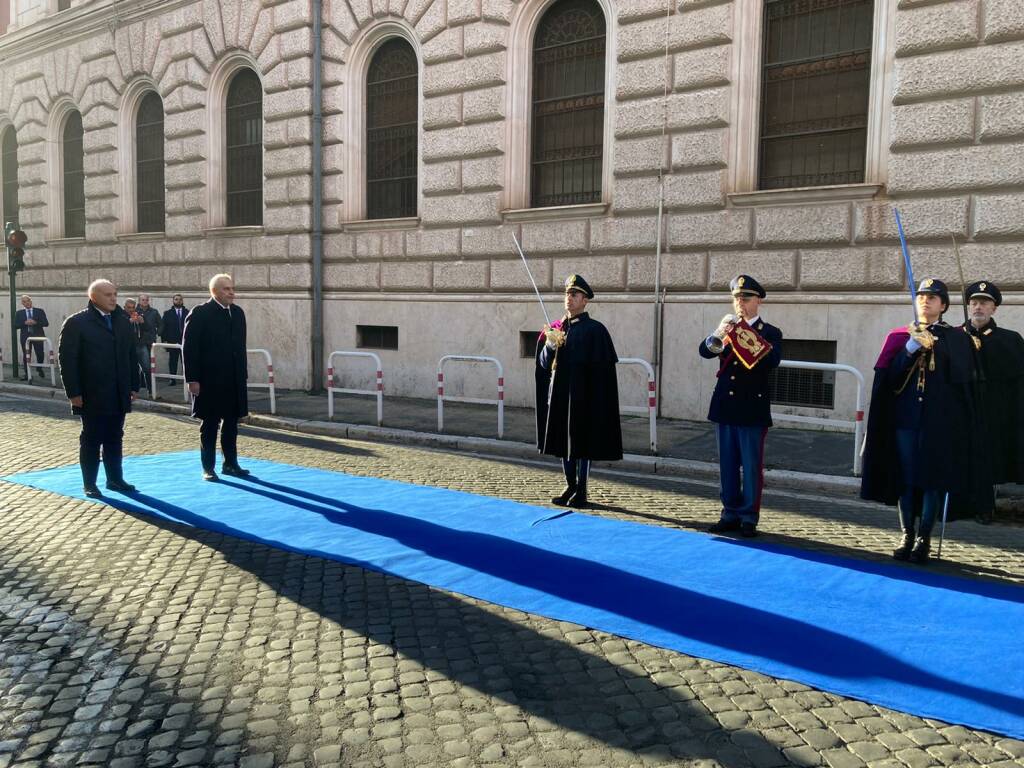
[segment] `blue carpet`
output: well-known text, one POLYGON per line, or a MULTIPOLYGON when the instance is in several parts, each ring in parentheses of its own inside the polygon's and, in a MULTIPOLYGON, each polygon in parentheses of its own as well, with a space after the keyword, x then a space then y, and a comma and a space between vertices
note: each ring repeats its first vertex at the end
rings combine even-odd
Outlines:
MULTIPOLYGON (((212 484, 200 480, 196 452, 128 458, 125 475, 143 491, 127 497, 111 493, 105 501, 113 506, 291 550, 339 560, 521 610, 579 624, 926 717, 1024 738, 1024 590, 1015 587, 943 576, 926 571, 829 556, 763 543, 749 544, 688 532, 567 513, 466 493, 255 460, 246 462, 255 477, 212 484)), ((71 466, 10 476, 6 480, 82 499, 80 469, 71 466)))

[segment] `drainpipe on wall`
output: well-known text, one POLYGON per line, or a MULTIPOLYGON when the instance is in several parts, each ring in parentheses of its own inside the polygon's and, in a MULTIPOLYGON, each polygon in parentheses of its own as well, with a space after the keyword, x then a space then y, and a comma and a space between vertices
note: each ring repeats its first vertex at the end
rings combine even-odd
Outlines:
POLYGON ((323 263, 322 190, 322 0, 313 0, 313 64, 312 99, 313 105, 312 128, 312 238, 311 246, 312 270, 312 345, 311 354, 312 380, 311 393, 317 394, 323 391, 324 351, 323 263))

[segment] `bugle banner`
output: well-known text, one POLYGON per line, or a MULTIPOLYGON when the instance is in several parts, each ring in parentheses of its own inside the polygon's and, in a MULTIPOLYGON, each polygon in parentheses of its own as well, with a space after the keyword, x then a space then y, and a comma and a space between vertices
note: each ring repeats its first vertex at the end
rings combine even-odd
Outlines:
POLYGON ((731 347, 736 357, 747 369, 752 369, 763 358, 771 352, 773 346, 747 324, 745 320, 740 320, 727 335, 731 347))

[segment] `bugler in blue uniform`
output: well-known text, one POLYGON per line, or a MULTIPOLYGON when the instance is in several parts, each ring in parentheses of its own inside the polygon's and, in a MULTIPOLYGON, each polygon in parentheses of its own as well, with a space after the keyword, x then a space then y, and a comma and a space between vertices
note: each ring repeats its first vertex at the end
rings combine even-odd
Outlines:
POLYGON ((783 337, 781 330, 760 319, 759 308, 767 293, 758 281, 748 275, 739 275, 730 284, 735 314, 726 316, 716 330, 699 344, 700 357, 719 360, 718 380, 710 404, 708 419, 715 422, 719 456, 722 510, 720 520, 708 530, 714 533, 737 531, 748 538, 756 535, 763 484, 763 462, 765 437, 771 424, 769 382, 770 372, 777 367, 781 359, 783 337))

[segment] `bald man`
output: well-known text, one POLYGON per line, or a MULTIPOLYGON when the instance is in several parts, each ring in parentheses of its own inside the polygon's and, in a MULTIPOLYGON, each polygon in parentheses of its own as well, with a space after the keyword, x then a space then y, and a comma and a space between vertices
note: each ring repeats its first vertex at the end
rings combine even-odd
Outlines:
POLYGON ((238 478, 251 474, 238 465, 237 445, 238 421, 248 413, 247 402, 246 321, 244 312, 234 301, 234 286, 231 276, 218 273, 209 282, 210 300, 193 308, 185 320, 182 345, 183 370, 192 399, 192 416, 201 420, 200 432, 202 475, 205 480, 216 481, 220 478, 215 471, 217 436, 220 431, 223 460, 221 473, 238 478))
POLYGON ((140 375, 135 339, 126 314, 117 304, 117 288, 110 280, 95 280, 88 288, 88 307, 66 319, 61 330, 58 346, 62 384, 75 414, 82 419, 79 456, 85 496, 101 497, 97 482, 101 453, 108 490, 129 494, 137 489, 125 481, 122 472, 122 446, 125 417, 137 395, 140 385, 140 375))

